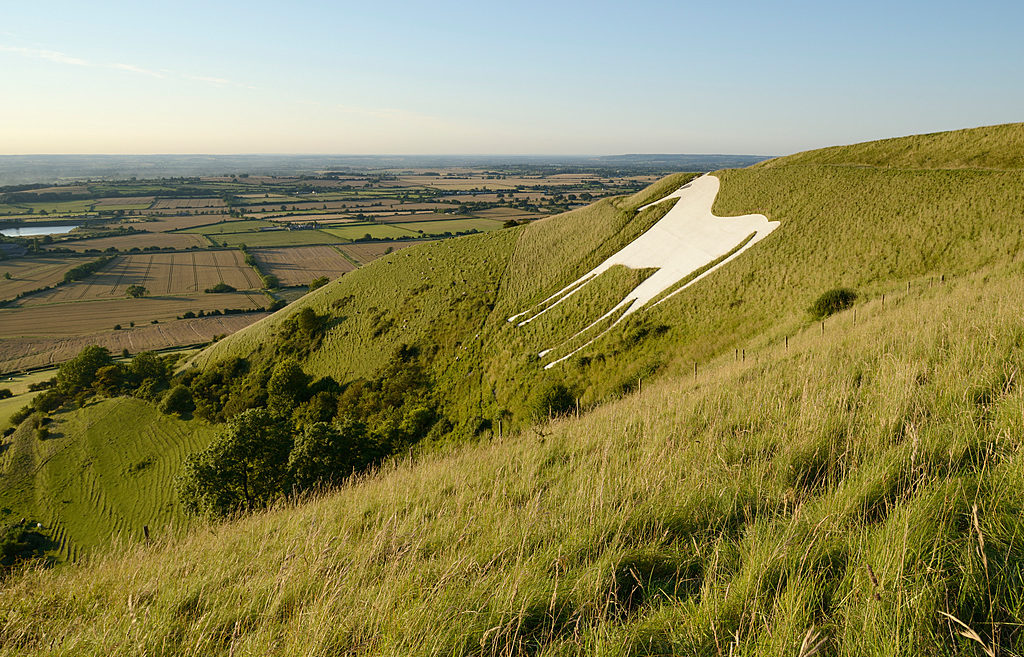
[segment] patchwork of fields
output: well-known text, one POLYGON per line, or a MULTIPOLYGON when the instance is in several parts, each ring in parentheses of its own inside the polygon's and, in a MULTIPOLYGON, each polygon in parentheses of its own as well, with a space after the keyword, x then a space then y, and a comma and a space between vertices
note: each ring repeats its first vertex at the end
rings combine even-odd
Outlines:
POLYGON ((48 186, 0 194, 0 220, 10 226, 77 223, 72 233, 22 239, 29 254, 0 261, 0 373, 63 361, 89 343, 132 352, 194 344, 236 330, 258 319, 275 300, 290 302, 302 295, 310 282, 323 276, 333 280, 390 252, 452 234, 500 229, 508 219, 532 219, 562 212, 594 196, 630 193, 644 185, 643 176, 582 174, 561 175, 542 170, 511 175, 483 169, 449 168, 438 170, 368 170, 299 176, 210 176, 186 179, 104 181, 48 186), (102 254, 114 257, 95 272, 88 267, 102 254), (131 286, 142 286, 147 291, 142 298, 127 298, 131 286), (219 283, 235 288, 234 292, 204 293, 219 283), (224 310, 247 311, 241 314, 206 316, 224 310), (69 271, 75 281, 64 282, 69 271))
POLYGON ((200 293, 222 281, 239 290, 258 290, 262 285, 256 272, 244 262, 242 254, 236 250, 219 250, 146 254, 119 256, 109 265, 85 280, 67 284, 55 289, 27 297, 17 304, 22 307, 74 301, 124 298, 129 285, 143 285, 152 297, 200 293))

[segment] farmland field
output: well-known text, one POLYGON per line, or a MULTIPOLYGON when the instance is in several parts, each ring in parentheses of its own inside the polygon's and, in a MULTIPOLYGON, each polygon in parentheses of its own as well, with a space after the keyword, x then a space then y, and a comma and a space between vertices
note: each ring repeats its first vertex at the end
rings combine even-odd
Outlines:
POLYGON ((485 231, 497 229, 502 227, 502 223, 493 219, 477 218, 410 222, 393 225, 412 231, 421 231, 426 234, 437 234, 461 232, 472 230, 485 231))
MULTIPOLYGON (((120 353, 124 348, 134 353, 171 347, 207 343, 215 336, 230 334, 267 316, 266 312, 226 315, 162 322, 157 324, 138 324, 132 329, 125 324, 124 330, 110 331, 111 326, 101 325, 98 330, 63 336, 34 335, 30 337, 0 339, 0 371, 7 372, 58 364, 73 357, 88 345, 96 344, 106 347, 113 353, 120 353)), ((217 297, 226 295, 205 295, 217 297)))
POLYGON ((188 229, 207 225, 220 220, 218 217, 224 216, 225 220, 231 221, 224 215, 211 216, 207 215, 190 215, 186 216, 172 215, 157 215, 154 219, 142 221, 134 221, 129 224, 139 230, 150 232, 157 232, 184 231, 188 229))
POLYGON ((226 206, 222 199, 216 198, 176 199, 161 199, 156 201, 153 205, 153 209, 158 209, 162 210, 171 209, 189 209, 212 208, 222 208, 226 206))
POLYGON ((94 209, 99 210, 139 210, 148 209, 153 203, 155 197, 149 196, 143 197, 132 197, 100 198, 95 201, 94 209))
POLYGON ((225 221, 197 227, 188 230, 189 233, 208 235, 217 235, 225 233, 234 233, 250 231, 256 231, 262 228, 275 226, 271 222, 259 220, 238 220, 236 221, 225 221))
POLYGON ((239 290, 258 290, 262 285, 255 271, 244 262, 241 252, 234 250, 217 250, 170 253, 136 254, 120 256, 112 263, 86 279, 63 285, 55 289, 28 296, 17 304, 21 307, 89 300, 125 298, 128 285, 141 285, 147 288, 149 295, 156 297, 168 295, 197 294, 221 281, 239 290))
POLYGON ((189 312, 266 307, 272 300, 258 292, 264 283, 240 253, 218 247, 246 245, 262 272, 273 274, 286 289, 274 294, 290 301, 315 277, 335 278, 388 252, 457 232, 498 229, 509 218, 538 218, 555 214, 595 198, 633 192, 641 185, 629 176, 585 173, 564 175, 542 168, 533 171, 517 166, 506 172, 465 166, 438 169, 362 169, 297 176, 227 175, 138 180, 101 180, 63 185, 49 183, 0 195, 0 214, 7 225, 24 226, 57 220, 86 224, 81 230, 49 240, 19 240, 30 251, 38 246, 51 251, 0 261, 0 300, 13 304, 0 310, 0 370, 62 362, 90 343, 103 344, 115 351, 164 348, 201 342, 252 323, 258 314, 176 320, 189 312), (72 283, 63 283, 64 273, 110 249, 117 257, 104 268, 72 283), (202 291, 222 281, 238 290, 233 294, 206 294, 202 291), (129 285, 143 285, 149 292, 144 299, 125 298, 129 285), (283 228, 316 221, 322 228, 289 230, 283 228), (55 288, 14 300, 19 294, 58 284, 55 288), (437 214, 457 209, 466 216, 437 214))
POLYGON ((246 215, 252 217, 259 217, 264 216, 269 219, 273 219, 280 222, 296 222, 300 223, 317 222, 348 223, 358 221, 353 218, 351 214, 345 213, 311 214, 270 213, 265 215, 255 214, 246 215))
POLYGON ((0 338, 43 337, 70 337, 98 331, 110 331, 117 324, 127 328, 133 322, 140 325, 149 323, 153 320, 172 321, 189 311, 194 313, 225 309, 261 309, 270 303, 262 293, 235 292, 231 293, 150 297, 135 299, 122 298, 93 300, 70 304, 37 305, 0 309, 0 338))
POLYGON ((282 287, 306 285, 314 279, 323 276, 333 279, 356 268, 353 264, 334 248, 329 246, 307 246, 301 247, 259 249, 251 251, 261 269, 277 277, 282 287))
POLYGON ((208 246, 209 242, 198 235, 185 233, 156 233, 140 232, 116 236, 62 242, 58 245, 80 252, 90 249, 104 250, 111 247, 122 251, 137 248, 157 247, 163 249, 186 249, 190 247, 203 247, 208 246))
POLYGON ((342 251, 361 264, 365 264, 390 252, 418 244, 424 243, 424 240, 401 240, 403 241, 364 243, 360 243, 341 245, 338 248, 342 251))
POLYGON ((219 244, 226 244, 230 246, 237 246, 243 244, 252 247, 267 247, 290 246, 339 243, 345 240, 324 230, 278 230, 272 231, 245 232, 222 234, 210 237, 219 244))
POLYGON ((391 225, 367 224, 358 224, 339 227, 335 227, 322 229, 323 232, 348 240, 354 240, 362 238, 367 235, 374 239, 391 239, 401 237, 408 237, 417 234, 411 231, 391 225))
POLYGON ((64 273, 77 265, 90 260, 82 258, 33 257, 25 258, 11 259, 0 261, 0 300, 6 300, 13 299, 19 294, 58 283, 63 280, 64 273), (11 273, 10 281, 2 276, 6 273, 11 273))

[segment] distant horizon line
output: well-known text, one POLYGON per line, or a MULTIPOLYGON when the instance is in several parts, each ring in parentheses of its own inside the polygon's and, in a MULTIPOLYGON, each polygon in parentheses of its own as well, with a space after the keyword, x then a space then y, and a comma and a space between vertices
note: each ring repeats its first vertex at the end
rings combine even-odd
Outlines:
POLYGON ((592 153, 398 153, 324 153, 302 152, 210 152, 166 153, 154 152, 150 153, 76 152, 74 153, 0 153, 0 157, 70 157, 79 156, 102 157, 221 157, 403 157, 545 157, 549 158, 566 157, 583 158, 606 157, 640 157, 696 156, 715 157, 728 156, 761 157, 769 158, 780 156, 764 154, 712 152, 708 153, 688 152, 670 152, 592 153))

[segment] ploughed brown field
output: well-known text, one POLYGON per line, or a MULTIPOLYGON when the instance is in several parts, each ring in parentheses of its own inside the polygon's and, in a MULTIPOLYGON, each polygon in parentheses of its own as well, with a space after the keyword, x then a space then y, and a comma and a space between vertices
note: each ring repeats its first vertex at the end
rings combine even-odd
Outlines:
POLYGON ((230 334, 265 317, 269 313, 247 313, 234 315, 207 317, 141 325, 116 331, 107 330, 77 335, 33 338, 0 338, 0 371, 9 372, 58 364, 74 357, 86 346, 96 344, 106 347, 113 353, 120 353, 124 348, 133 353, 148 350, 205 343, 219 335, 230 334))
POLYGON ((134 254, 117 257, 113 262, 84 280, 63 285, 57 288, 23 298, 17 305, 22 307, 90 300, 116 299, 125 298, 129 285, 143 285, 152 297, 200 293, 222 281, 239 290, 254 290, 262 287, 262 283, 254 270, 246 264, 240 251, 232 250, 168 253, 134 254))
POLYGON ((296 286, 307 285, 314 279, 324 276, 333 279, 355 269, 355 265, 332 246, 320 245, 316 246, 284 247, 255 249, 251 251, 262 270, 277 277, 281 286, 296 286))

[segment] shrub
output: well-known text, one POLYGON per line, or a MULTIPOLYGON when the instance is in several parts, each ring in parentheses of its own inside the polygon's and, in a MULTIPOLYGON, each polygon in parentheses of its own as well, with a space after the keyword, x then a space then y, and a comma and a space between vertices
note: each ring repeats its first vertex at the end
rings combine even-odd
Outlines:
POLYGON ((812 305, 808 310, 814 319, 819 320, 851 307, 857 298, 857 294, 854 290, 847 288, 834 288, 823 293, 812 305))
POLYGON ((529 406, 532 418, 537 421, 553 416, 564 414, 575 406, 576 400, 572 392, 563 382, 550 382, 535 390, 529 406))
POLYGON ((227 293, 236 291, 236 288, 225 283, 222 280, 212 287, 204 290, 207 293, 227 293))
POLYGON ((9 398, 13 396, 13 394, 11 390, 7 388, 2 388, 4 389, 0 389, 0 399, 5 399, 9 398))
POLYGON ((162 413, 169 414, 176 414, 181 415, 190 412, 195 409, 191 391, 185 386, 179 384, 168 391, 160 405, 159 409, 162 413))
POLYGON ((126 288, 126 296, 133 298, 140 298, 148 294, 148 289, 141 285, 131 285, 126 288))

